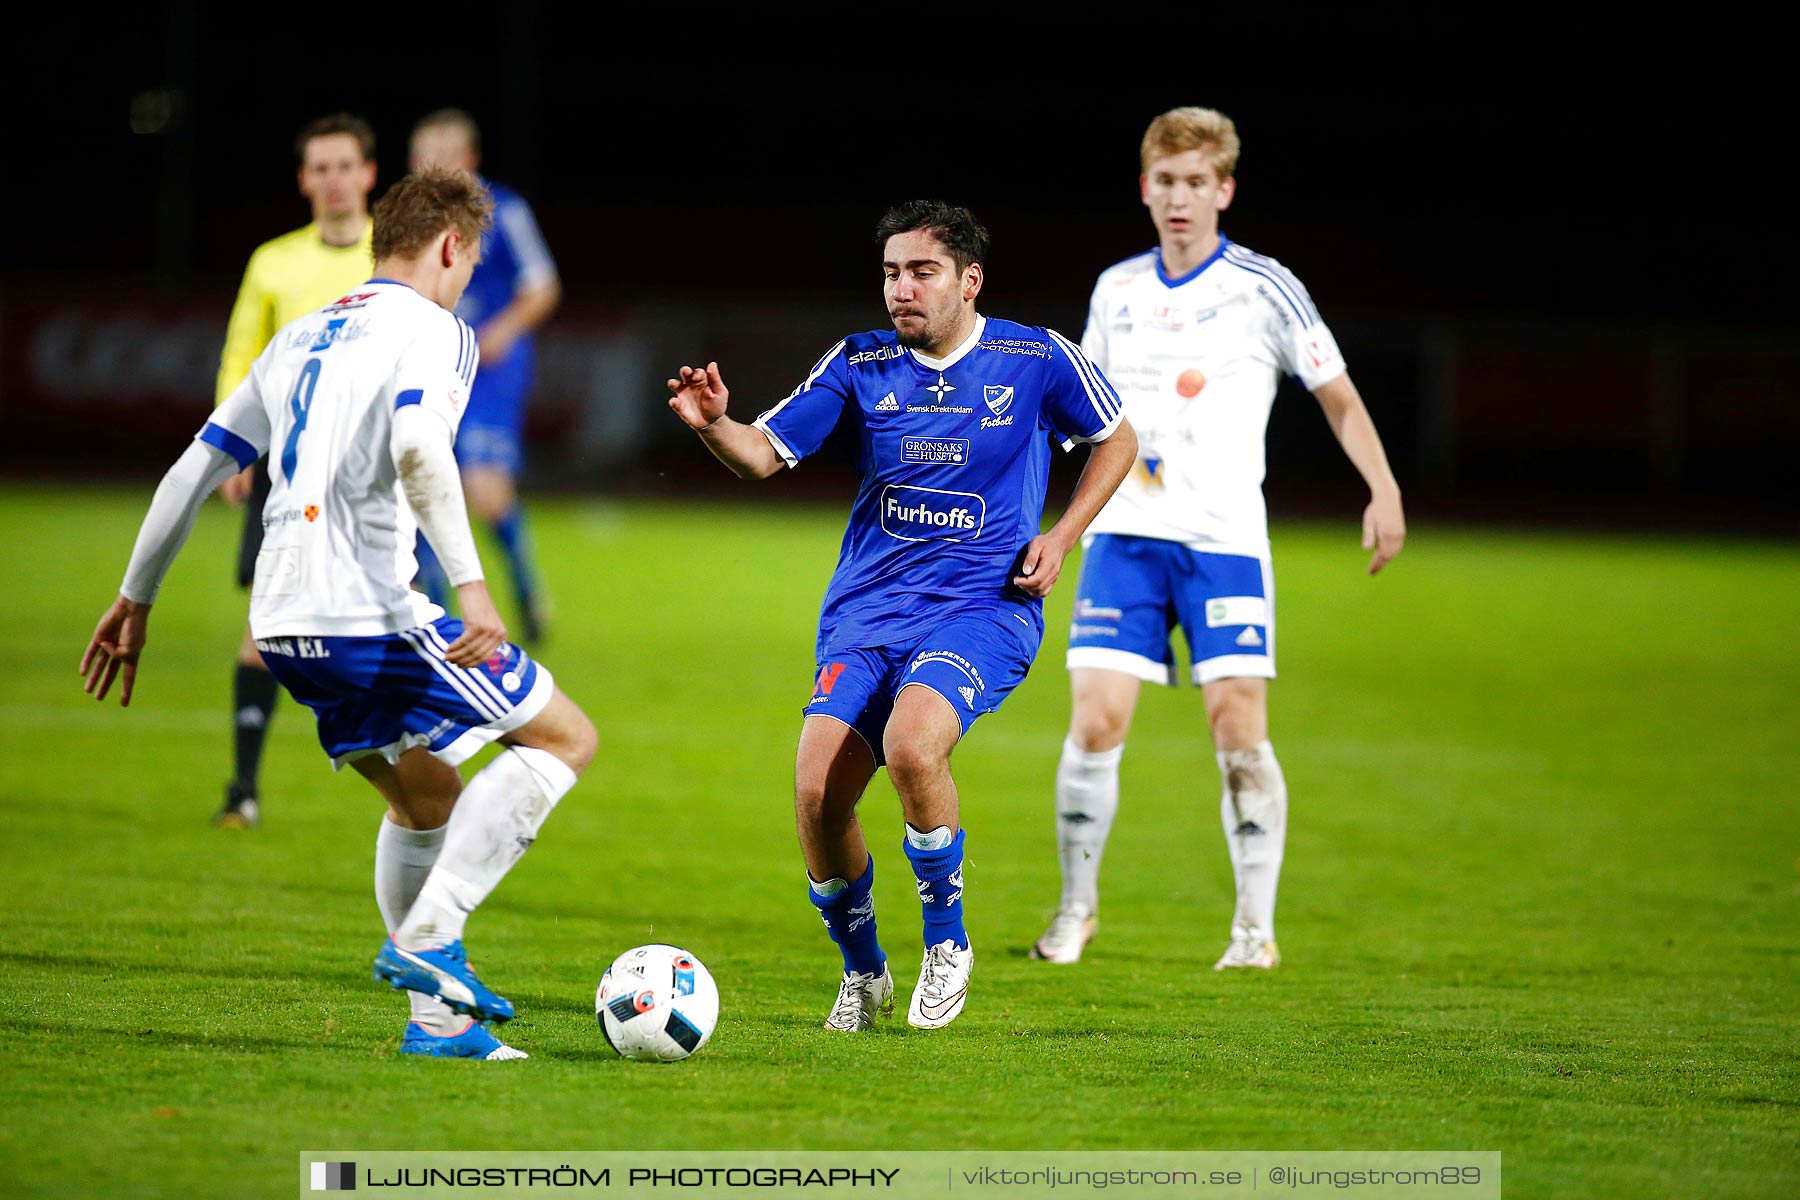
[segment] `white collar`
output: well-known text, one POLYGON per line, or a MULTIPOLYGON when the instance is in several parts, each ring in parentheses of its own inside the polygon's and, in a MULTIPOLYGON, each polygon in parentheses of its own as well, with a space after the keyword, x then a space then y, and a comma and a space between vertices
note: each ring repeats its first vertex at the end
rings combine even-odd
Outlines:
POLYGON ((942 371, 952 366, 971 351, 979 342, 985 330, 985 317, 978 314, 973 330, 966 340, 948 355, 941 359, 934 359, 915 349, 909 350, 919 363, 933 370, 942 371))

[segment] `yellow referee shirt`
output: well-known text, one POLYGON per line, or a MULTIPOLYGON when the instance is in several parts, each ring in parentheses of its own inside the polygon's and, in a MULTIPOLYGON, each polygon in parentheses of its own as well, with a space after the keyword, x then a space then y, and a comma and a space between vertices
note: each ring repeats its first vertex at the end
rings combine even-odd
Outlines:
POLYGON ((316 222, 264 243, 251 256, 229 322, 217 382, 215 404, 222 403, 247 376, 254 361, 281 327, 355 289, 372 276, 372 223, 368 221, 358 242, 346 247, 331 246, 324 241, 316 222))

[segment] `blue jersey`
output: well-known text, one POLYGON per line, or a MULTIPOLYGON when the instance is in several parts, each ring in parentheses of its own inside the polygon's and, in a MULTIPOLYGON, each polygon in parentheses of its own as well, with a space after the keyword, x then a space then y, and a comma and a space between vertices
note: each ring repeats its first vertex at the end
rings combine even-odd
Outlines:
MULTIPOLYGON (((517 294, 558 280, 557 271, 529 205, 520 195, 505 186, 484 180, 494 199, 493 224, 482 239, 482 257, 456 309, 456 315, 478 329, 513 301, 517 294)), ((513 353, 530 354, 530 335, 520 339, 513 353)))
POLYGON ((789 467, 816 450, 841 421, 855 430, 860 483, 834 574, 822 604, 818 648, 821 661, 834 649, 886 646, 910 639, 976 605, 1008 606, 1041 631, 1041 602, 1010 587, 1022 549, 1040 532, 1052 440, 1069 447, 1108 438, 1123 417, 1115 390, 1074 344, 1053 331, 979 316, 973 334, 943 360, 901 347, 892 329, 853 335, 831 349, 796 391, 754 422, 789 467))

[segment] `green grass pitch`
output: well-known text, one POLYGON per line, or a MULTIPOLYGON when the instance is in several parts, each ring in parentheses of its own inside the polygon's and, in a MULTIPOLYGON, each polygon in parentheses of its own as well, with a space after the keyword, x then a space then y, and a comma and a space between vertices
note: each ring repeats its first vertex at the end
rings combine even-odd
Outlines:
MULTIPOLYGON (((968 1010, 949 1030, 833 1037, 818 1029, 835 989, 836 957, 804 895, 789 798, 793 747, 810 684, 815 607, 835 557, 843 510, 782 507, 751 491, 729 507, 546 501, 532 512, 559 618, 544 660, 601 729, 601 758, 471 927, 472 955, 522 1013, 507 1034, 533 1061, 493 1064, 398 1059, 405 1001, 369 978, 381 931, 368 880, 379 804, 358 778, 332 775, 298 706, 278 712, 265 767, 265 828, 248 835, 208 827, 227 769, 229 664, 244 605, 227 583, 238 515, 210 503, 159 602, 133 709, 82 696, 74 663, 118 578, 148 492, 0 490, 12 581, 0 594, 12 651, 0 677, 3 1050, 5 1195, 288 1195, 300 1149, 1474 1149, 1503 1151, 1510 1196, 1800 1195, 1800 735, 1800 572, 1791 546, 1422 529, 1388 574, 1369 581, 1353 525, 1276 527, 1282 677, 1272 690, 1273 737, 1290 783, 1293 814, 1280 917, 1285 966, 1270 975, 1215 974, 1231 888, 1217 817, 1218 781, 1196 693, 1148 689, 1125 757, 1122 807, 1103 881, 1103 929, 1080 966, 1054 969, 1024 956, 1057 896, 1049 788, 1068 710, 1061 661, 1075 562, 1052 600, 1042 660, 1002 713, 980 724, 954 757, 969 832, 968 911, 977 967, 968 1010), (723 1023, 701 1055, 675 1067, 618 1061, 597 1034, 590 1000, 601 969, 624 948, 669 939, 697 952, 721 983, 723 1023)), ((918 916, 891 787, 879 778, 862 807, 878 859, 878 915, 906 997, 918 959, 918 916)))

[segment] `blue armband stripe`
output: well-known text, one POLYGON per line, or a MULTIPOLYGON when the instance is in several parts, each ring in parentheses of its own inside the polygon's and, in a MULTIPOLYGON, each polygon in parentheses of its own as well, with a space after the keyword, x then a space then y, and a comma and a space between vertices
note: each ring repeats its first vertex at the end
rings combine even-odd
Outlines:
POLYGON ((251 466, 262 456, 251 443, 219 425, 208 422, 199 434, 198 439, 232 456, 243 470, 251 466))
POLYGON ((413 388, 398 393, 395 400, 395 410, 410 405, 417 405, 422 403, 423 395, 422 389, 413 388))

